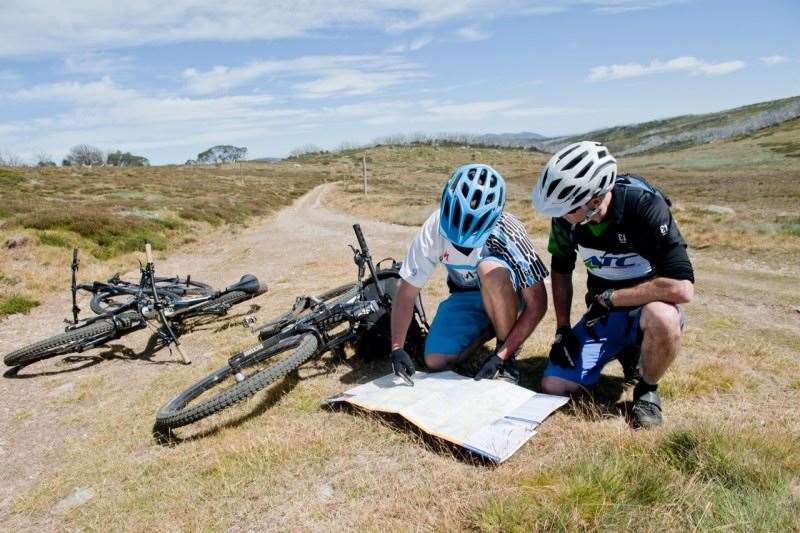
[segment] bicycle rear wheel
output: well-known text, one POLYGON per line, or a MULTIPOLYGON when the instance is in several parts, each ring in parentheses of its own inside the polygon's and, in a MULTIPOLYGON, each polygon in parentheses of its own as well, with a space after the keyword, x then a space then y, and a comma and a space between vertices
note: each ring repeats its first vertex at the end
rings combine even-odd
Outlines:
POLYGON ((252 350, 240 363, 240 371, 246 375, 242 381, 236 381, 235 371, 229 364, 222 367, 177 395, 160 408, 156 415, 156 423, 158 427, 172 429, 187 425, 207 417, 250 397, 268 385, 284 377, 317 354, 319 350, 318 338, 313 333, 304 333, 283 340, 271 345, 268 341, 242 353, 247 353, 252 350))
MULTIPOLYGON (((88 344, 93 344, 99 341, 105 342, 116 337, 117 333, 113 321, 109 320, 100 320, 82 327, 62 333, 24 347, 8 354, 4 358, 4 363, 9 366, 17 366, 30 363, 59 355, 80 351, 88 344)), ((116 318, 122 326, 128 325, 132 329, 136 329, 139 318, 137 313, 124 313, 116 318)))
MULTIPOLYGON (((180 278, 157 278, 156 286, 160 299, 170 301, 193 296, 200 297, 210 295, 215 292, 211 286, 201 282, 191 281, 187 282, 180 278)), ((137 299, 135 294, 130 294, 131 290, 138 290, 139 285, 131 283, 124 283, 124 290, 117 291, 105 289, 101 289, 94 293, 90 301, 90 307, 96 314, 100 315, 116 311, 122 307, 128 305, 137 299)), ((149 297, 151 293, 151 287, 146 287, 145 292, 149 297)))
POLYGON ((175 318, 179 320, 209 314, 225 314, 230 307, 255 296, 254 294, 243 292, 245 291, 232 291, 210 300, 203 304, 198 305, 198 307, 184 313, 177 314, 175 318))

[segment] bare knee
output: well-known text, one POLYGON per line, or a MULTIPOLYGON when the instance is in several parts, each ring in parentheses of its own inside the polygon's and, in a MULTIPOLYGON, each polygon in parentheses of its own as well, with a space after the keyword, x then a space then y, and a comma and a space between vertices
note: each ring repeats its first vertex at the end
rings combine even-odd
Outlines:
POLYGON ((580 389, 580 384, 554 376, 546 376, 542 378, 541 385, 542 391, 547 394, 565 396, 580 389))
POLYGON ((428 370, 433 372, 446 370, 450 368, 455 358, 454 356, 450 356, 439 354, 425 354, 425 363, 428 370))
POLYGON ((681 335, 680 313, 676 306, 663 302, 652 302, 643 306, 640 324, 642 329, 647 334, 661 338, 677 340, 681 335))

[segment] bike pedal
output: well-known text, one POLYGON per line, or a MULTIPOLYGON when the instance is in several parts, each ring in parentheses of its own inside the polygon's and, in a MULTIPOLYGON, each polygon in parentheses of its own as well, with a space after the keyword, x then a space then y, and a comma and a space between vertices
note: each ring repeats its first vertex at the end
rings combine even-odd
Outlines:
POLYGON ((248 315, 243 318, 241 322, 242 326, 247 329, 252 327, 257 321, 256 317, 252 315, 248 315))

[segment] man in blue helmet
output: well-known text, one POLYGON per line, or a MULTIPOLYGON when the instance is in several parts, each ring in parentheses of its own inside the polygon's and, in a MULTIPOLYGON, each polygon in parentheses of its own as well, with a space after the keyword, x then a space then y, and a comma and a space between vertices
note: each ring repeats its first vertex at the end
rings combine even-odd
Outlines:
POLYGON ((395 295, 391 317, 391 361, 396 374, 413 375, 415 368, 412 359, 403 348, 417 296, 438 265, 443 264, 447 270, 450 295, 440 304, 426 341, 424 362, 430 371, 447 370, 468 355, 464 350, 489 327, 493 328, 497 341, 495 350, 483 363, 474 379, 499 377, 517 384, 519 377, 515 357, 522 344, 535 328, 547 310, 547 296, 543 281, 550 273, 536 253, 524 227, 515 216, 503 212, 506 199, 506 184, 501 174, 488 165, 469 164, 457 168, 444 187, 440 208, 430 215, 410 245, 400 272, 401 279, 395 295))

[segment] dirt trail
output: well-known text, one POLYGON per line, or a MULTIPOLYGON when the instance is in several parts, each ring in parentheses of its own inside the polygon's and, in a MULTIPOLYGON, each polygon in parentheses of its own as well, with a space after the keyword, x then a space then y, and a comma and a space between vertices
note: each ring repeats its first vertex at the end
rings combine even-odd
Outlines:
MULTIPOLYGON (((266 309, 258 317, 265 318, 275 313, 269 309, 273 293, 298 289, 320 290, 344 282, 356 272, 345 244, 355 242, 351 217, 335 213, 322 207, 322 198, 333 185, 322 185, 270 219, 256 223, 234 234, 219 232, 179 253, 155 259, 159 273, 190 273, 197 279, 219 286, 234 282, 242 273, 251 273, 268 283, 271 292, 253 301, 266 309)), ((111 355, 107 347, 86 352, 65 362, 64 356, 32 365, 17 375, 0 379, 0 428, 0 453, 4 466, 0 475, 0 525, 5 522, 13 499, 30 487, 41 475, 58 469, 59 448, 64 442, 82 438, 61 418, 78 414, 68 402, 69 396, 84 387, 110 382, 125 390, 133 390, 164 372, 171 372, 179 382, 182 366, 177 364, 152 364, 175 362, 175 356, 164 350, 154 355, 151 361, 128 357, 111 361, 103 360, 111 355)), ((45 301, 27 316, 15 315, 0 323, 0 354, 6 354, 26 342, 42 339, 59 331, 71 305, 67 291, 45 301)), ((410 228, 369 221, 361 224, 377 260, 390 253, 398 257, 414 229, 410 228)), ((208 359, 213 349, 213 330, 195 331, 183 338, 185 349, 196 360, 208 359)), ((113 343, 115 353, 133 355, 145 346, 149 333, 146 329, 113 343)), ((135 278, 136 272, 130 272, 126 277, 135 278)))

